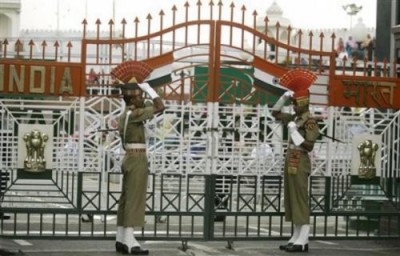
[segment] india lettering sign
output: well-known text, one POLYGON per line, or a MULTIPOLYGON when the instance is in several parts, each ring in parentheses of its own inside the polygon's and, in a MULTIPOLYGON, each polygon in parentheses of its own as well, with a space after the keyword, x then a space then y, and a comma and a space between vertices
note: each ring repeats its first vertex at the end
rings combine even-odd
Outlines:
POLYGON ((4 60, 0 60, 0 94, 16 95, 43 96, 85 96, 85 75, 83 67, 80 63, 63 63, 40 61, 32 61, 4 60))
POLYGON ((345 76, 337 76, 335 80, 331 81, 329 85, 329 105, 334 106, 362 107, 369 108, 377 108, 400 109, 400 98, 397 96, 400 95, 400 81, 397 79, 379 77, 379 81, 369 77, 367 81, 365 77, 353 77, 347 80, 345 76))

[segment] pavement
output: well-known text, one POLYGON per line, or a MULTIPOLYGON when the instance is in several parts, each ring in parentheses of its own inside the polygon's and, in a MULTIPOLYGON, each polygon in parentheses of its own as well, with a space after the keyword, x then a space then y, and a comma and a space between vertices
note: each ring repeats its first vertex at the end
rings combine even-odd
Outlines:
MULTIPOLYGON (((143 247, 148 248, 151 256, 262 256, 294 255, 290 253, 278 250, 279 245, 287 241, 269 240, 267 241, 236 241, 232 243, 230 249, 227 242, 220 241, 216 242, 188 241, 186 250, 182 250, 182 243, 179 241, 140 241, 143 247)), ((33 256, 117 256, 122 255, 114 251, 114 241, 108 240, 9 240, 0 238, 0 256, 16 255, 33 256)), ((331 256, 380 256, 399 255, 400 251, 400 239, 393 240, 313 240, 309 242, 309 253, 300 253, 300 255, 331 256)))

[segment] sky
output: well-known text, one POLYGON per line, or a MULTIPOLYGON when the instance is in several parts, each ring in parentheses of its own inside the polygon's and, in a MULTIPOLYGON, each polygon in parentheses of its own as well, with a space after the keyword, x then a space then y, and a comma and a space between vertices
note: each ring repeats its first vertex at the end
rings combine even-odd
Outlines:
MULTIPOLYGON (((115 18, 115 22, 120 22, 124 18, 131 24, 136 17, 142 21, 146 21, 147 14, 151 14, 156 23, 159 22, 159 13, 162 9, 165 13, 164 20, 171 20, 172 14, 171 10, 174 4, 178 9, 177 13, 184 14, 184 5, 187 1, 194 12, 189 15, 192 17, 197 17, 197 9, 196 4, 198 0, 62 0, 21 0, 22 5, 21 14, 21 29, 65 30, 82 30, 82 19, 86 18, 89 25, 95 26, 95 22, 99 18, 103 24, 107 24, 109 20, 115 18)), ((283 16, 290 19, 293 27, 305 29, 332 28, 350 28, 350 25, 354 26, 360 18, 367 27, 376 27, 376 10, 377 0, 275 0, 283 11, 283 16), (362 7, 361 11, 355 16, 349 16, 341 6, 353 3, 362 7)), ((235 18, 241 17, 241 9, 244 4, 246 6, 248 23, 252 21, 252 14, 255 9, 260 17, 264 17, 268 8, 274 0, 222 0, 225 14, 229 16, 232 2, 235 4, 235 18)), ((202 12, 209 12, 209 6, 210 0, 202 0, 202 12)), ((214 17, 217 13, 217 4, 220 0, 213 0, 214 5, 214 17)))

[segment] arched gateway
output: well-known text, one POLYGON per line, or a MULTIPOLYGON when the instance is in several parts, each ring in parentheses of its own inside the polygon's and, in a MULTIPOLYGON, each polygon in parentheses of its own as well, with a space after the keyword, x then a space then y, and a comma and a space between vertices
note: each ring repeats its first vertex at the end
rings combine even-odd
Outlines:
MULTIPOLYGON (((116 206, 120 191, 120 171, 121 147, 116 135, 115 121, 122 108, 119 92, 112 84, 111 69, 126 60, 142 60, 159 71, 157 90, 166 101, 167 110, 148 124, 151 180, 149 184, 146 226, 141 234, 143 239, 220 240, 273 239, 290 236, 291 227, 284 223, 282 172, 286 133, 270 114, 270 108, 284 91, 278 80, 287 70, 301 67, 312 70, 319 77, 311 89, 312 111, 318 118, 322 135, 313 152, 313 167, 310 185, 310 200, 314 238, 370 237, 399 238, 399 136, 400 116, 399 84, 395 63, 352 59, 338 59, 334 52, 335 36, 318 35, 321 47, 315 50, 312 43, 314 35, 275 25, 275 31, 286 30, 287 42, 279 41, 264 31, 256 31, 257 11, 252 13, 250 25, 246 24, 247 11, 244 5, 237 16, 235 6, 214 5, 212 1, 206 6, 199 1, 196 6, 184 5, 182 21, 177 21, 178 8, 173 6, 168 26, 163 11, 159 15, 159 24, 155 25, 150 14, 144 23, 135 18, 133 29, 124 18, 118 31, 112 19, 107 25, 110 31, 101 30, 101 21, 96 21, 96 33, 89 37, 87 21, 83 22, 83 38, 60 42, 53 38, 40 42, 3 41, 0 56, 0 71, 1 213, 10 216, 9 220, 0 220, 0 235, 4 237, 72 237, 114 238, 116 206), (28 153, 37 149, 44 155, 40 168, 32 168, 35 156, 28 153), (85 214, 95 214, 93 223, 82 223, 80 217, 85 214), (322 51, 327 41, 333 51, 322 51), (41 138, 29 137, 34 129, 41 138), (141 36, 139 29, 148 30, 141 36), (151 32, 153 26, 158 26, 155 32, 151 32)), ((271 26, 265 17, 265 28, 271 26)))

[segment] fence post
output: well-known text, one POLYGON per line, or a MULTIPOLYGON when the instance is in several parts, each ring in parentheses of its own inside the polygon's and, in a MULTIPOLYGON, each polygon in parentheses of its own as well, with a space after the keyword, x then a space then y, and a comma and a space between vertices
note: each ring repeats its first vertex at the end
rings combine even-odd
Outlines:
POLYGON ((331 198, 332 194, 331 187, 331 177, 327 176, 325 178, 325 214, 329 214, 331 211, 331 198))
POLYGON ((213 237, 214 229, 214 222, 215 210, 214 206, 215 194, 216 179, 216 175, 206 175, 205 178, 205 200, 204 221, 204 239, 207 240, 213 240, 214 236, 213 237))
POLYGON ((83 174, 82 172, 78 172, 77 189, 77 209, 82 210, 82 194, 83 178, 83 174))

